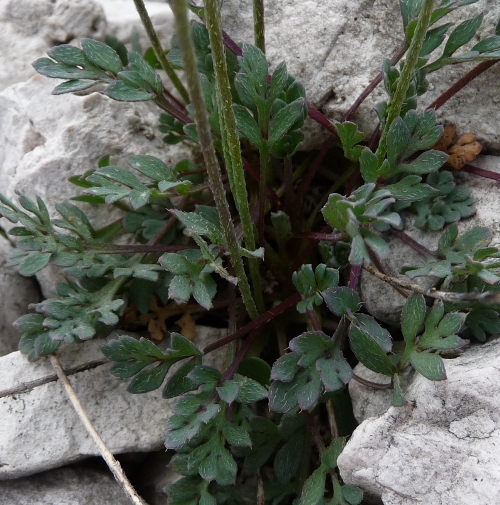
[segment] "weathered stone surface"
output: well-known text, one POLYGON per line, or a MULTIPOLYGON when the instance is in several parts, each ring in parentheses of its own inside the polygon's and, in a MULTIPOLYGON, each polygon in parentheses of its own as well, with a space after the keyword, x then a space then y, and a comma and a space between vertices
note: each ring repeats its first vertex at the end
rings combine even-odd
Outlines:
POLYGON ((421 503, 436 505, 493 505, 500 502, 500 394, 500 339, 495 339, 483 345, 472 346, 461 357, 445 361, 448 381, 431 382, 416 373, 406 391, 407 399, 415 401, 402 408, 392 407, 379 418, 367 418, 356 430, 338 460, 341 475, 346 483, 359 486, 375 497, 381 497, 384 505, 416 505, 421 503))
MULTIPOLYGON (((366 386, 355 380, 351 380, 348 386, 353 408, 353 414, 359 424, 370 417, 378 417, 388 410, 391 405, 393 394, 393 389, 376 389, 366 386)), ((374 372, 366 368, 363 364, 359 363, 354 370, 355 374, 363 379, 380 384, 390 384, 391 380, 390 377, 374 372)))
POLYGON ((93 38, 103 38, 106 28, 106 22, 102 8, 94 0, 3 0, 0 4, 0 46, 2 50, 0 56, 0 91, 12 84, 26 80, 36 73, 30 64, 37 59, 44 56, 47 49, 58 44, 69 43, 76 38, 88 37, 93 38))
MULTIPOLYGON (((93 442, 86 432, 66 396, 60 383, 55 381, 54 371, 47 359, 31 364, 17 351, 0 359, 2 374, 0 397, 0 479, 13 479, 70 463, 98 453, 93 442), (26 391, 13 394, 13 389, 26 391)), ((165 431, 165 424, 175 400, 163 400, 160 389, 147 394, 133 395, 125 390, 129 381, 114 377, 109 372, 109 364, 103 364, 70 375, 70 381, 99 434, 113 453, 150 451, 162 448, 165 431)), ((66 370, 77 369, 83 365, 105 359, 99 348, 103 341, 95 340, 80 345, 70 344, 60 352, 60 361, 66 370)), ((194 343, 202 347, 224 335, 225 330, 198 326, 194 343)), ((221 366, 221 354, 211 353, 206 358, 206 365, 221 366)), ((116 337, 124 332, 115 332, 110 338, 116 337)))
POLYGON ((110 473, 105 473, 88 467, 73 467, 69 468, 61 468, 48 471, 35 476, 7 481, 0 481, 0 504, 5 505, 63 505, 129 505, 129 499, 110 473))
MULTIPOLYGON (((473 217, 459 221, 457 225, 460 234, 477 226, 489 228, 493 232, 492 246, 500 246, 500 201, 498 194, 499 182, 462 171, 454 173, 456 183, 469 188, 475 200, 476 213, 473 217)), ((386 283, 363 271, 361 275, 360 289, 365 308, 375 317, 389 324, 398 326, 400 321, 400 314, 405 301, 404 297, 386 283)), ((382 261, 390 275, 410 280, 405 276, 400 274, 401 268, 408 265, 422 265, 426 261, 416 251, 396 237, 388 235, 386 239, 390 250, 388 258, 382 261)), ((419 244, 432 251, 436 249, 442 232, 436 232, 424 231, 413 226, 413 220, 410 215, 405 220, 405 233, 411 237, 419 244)), ((500 157, 494 156, 479 156, 472 164, 500 175, 500 157)), ((428 289, 434 285, 434 281, 429 278, 418 278, 413 281, 428 289)))
MULTIPOLYGON (((398 1, 376 0, 372 2, 346 2, 342 0, 307 1, 297 0, 282 0, 278 2, 265 2, 266 42, 266 53, 272 68, 285 59, 290 73, 304 84, 309 101, 324 112, 329 118, 339 120, 363 90, 379 71, 383 58, 391 58, 403 43, 403 30, 398 1)), ((438 113, 438 119, 456 124, 460 132, 474 131, 483 139, 486 149, 500 152, 500 133, 498 129, 500 110, 497 84, 500 77, 500 67, 495 66, 450 100, 438 113)), ((224 2, 225 30, 237 41, 253 43, 251 0, 224 2)), ((492 35, 500 14, 500 4, 494 0, 479 0, 476 4, 459 9, 445 18, 443 22, 460 22, 484 12, 485 18, 477 34, 478 39, 492 35)), ((454 82, 472 67, 463 65, 444 69, 430 75, 431 91, 420 101, 423 107, 427 106, 454 82)), ((373 105, 386 98, 380 86, 363 104, 353 119, 367 134, 371 134, 377 123, 373 105)), ((305 145, 306 149, 321 142, 318 127, 313 127, 305 145)))
POLYGON ((35 280, 26 278, 18 274, 14 268, 7 265, 9 257, 13 249, 11 245, 4 237, 0 235, 0 356, 13 352, 17 350, 20 337, 20 333, 13 326, 13 322, 28 311, 28 305, 31 303, 38 303, 41 299, 39 287, 35 280))
MULTIPOLYGON (((162 133, 157 130, 159 111, 153 104, 144 102, 132 103, 117 102, 95 92, 87 96, 64 95, 52 97, 51 92, 58 81, 40 76, 35 76, 26 82, 12 86, 0 94, 0 147, 0 186, 4 195, 15 200, 15 190, 20 191, 30 197, 41 196, 47 205, 52 216, 58 215, 55 209, 56 205, 82 192, 66 180, 70 177, 96 168, 98 160, 106 154, 110 155, 112 164, 127 168, 126 159, 132 155, 149 154, 167 161, 177 162, 191 155, 191 150, 182 145, 168 146, 162 142, 162 133)), ((111 223, 120 216, 119 212, 103 211, 102 207, 82 204, 95 228, 111 223)), ((48 270, 37 274, 43 294, 49 297, 56 280, 55 273, 48 270)), ((1 225, 8 230, 14 225, 4 219, 1 225)))

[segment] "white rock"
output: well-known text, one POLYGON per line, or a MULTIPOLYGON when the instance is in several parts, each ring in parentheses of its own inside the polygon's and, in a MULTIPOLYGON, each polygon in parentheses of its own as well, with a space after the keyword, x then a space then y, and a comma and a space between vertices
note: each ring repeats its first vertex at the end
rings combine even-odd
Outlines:
POLYGON ((49 48, 62 43, 70 43, 73 39, 85 37, 96 38, 101 38, 105 35, 106 25, 103 9, 94 0, 1 0, 0 5, 0 46, 2 50, 0 54, 0 91, 13 84, 28 79, 36 73, 30 64, 36 59, 45 56, 45 51, 49 48))
POLYGON ((39 287, 34 279, 30 279, 23 277, 16 272, 15 268, 7 266, 9 257, 13 249, 11 245, 4 237, 0 235, 0 356, 13 352, 17 350, 20 337, 20 332, 13 327, 13 322, 18 318, 28 312, 28 305, 31 303, 38 303, 41 299, 39 287))
POLYGON ((338 461, 341 476, 346 483, 359 486, 367 491, 369 495, 382 498, 384 505, 416 505, 421 503, 436 505, 492 505, 500 503, 500 389, 500 339, 495 339, 483 345, 472 346, 463 356, 445 362, 448 380, 439 382, 431 382, 416 373, 407 390, 406 397, 417 402, 401 408, 392 407, 380 417, 367 419, 356 429, 338 461))
MULTIPOLYGON (((2 384, 0 398, 0 480, 17 478, 53 468, 91 456, 98 455, 94 442, 87 434, 71 405, 59 381, 55 381, 54 372, 48 360, 30 363, 20 353, 16 352, 0 358, 0 369, 2 373, 2 384)), ((109 364, 102 364, 70 375, 70 381, 96 429, 110 450, 114 453, 153 451, 162 448, 165 434, 165 423, 176 400, 166 400, 161 397, 161 388, 151 393, 134 395, 126 391, 129 381, 116 378, 109 373, 109 364)), ((100 347, 102 340, 94 340, 80 345, 73 344, 64 348, 59 354, 63 369, 81 369, 83 365, 104 360, 100 347)), ((225 335, 225 330, 198 326, 194 343, 202 347, 225 335)), ((206 364, 218 367, 223 363, 221 353, 210 353, 206 359, 206 364)), ((115 337, 125 332, 115 332, 110 338, 115 337)))
MULTIPOLYGON (((305 1, 301 0, 282 0, 278 2, 265 2, 266 54, 273 68, 281 61, 286 61, 289 70, 305 87, 308 100, 332 119, 338 120, 380 70, 383 58, 391 58, 402 45, 403 31, 399 3, 389 0, 376 0, 372 2, 346 2, 342 0, 305 1)), ((480 136, 489 150, 500 151, 498 80, 500 76, 500 69, 497 65, 484 74, 447 103, 439 112, 439 119, 456 124, 460 132, 473 131, 480 136)), ((248 0, 234 0, 223 4, 226 31, 237 41, 253 43, 252 18, 252 2, 248 0)), ((500 16, 500 4, 495 0, 480 0, 475 4, 459 9, 445 18, 442 22, 460 22, 484 12, 486 16, 476 36, 481 39, 494 34, 494 28, 500 16)), ((421 104, 424 108, 470 69, 470 65, 445 68, 428 76, 433 89, 422 98, 421 104)), ((363 103, 353 119, 366 134, 371 134, 377 123, 374 105, 387 97, 380 87, 363 103)), ((307 139, 304 149, 321 143, 322 135, 318 135, 319 128, 315 127, 307 139)))
MULTIPOLYGON (((489 228, 493 232, 492 245, 500 247, 500 198, 498 198, 499 182, 466 172, 454 172, 456 183, 469 188, 475 200, 476 213, 473 217, 457 222, 459 235, 477 226, 489 228)), ((363 270, 360 281, 360 291, 366 310, 375 317, 389 324, 399 326, 401 310, 405 302, 405 298, 386 283, 363 270)), ((386 236, 390 250, 388 258, 382 261, 390 275, 404 279, 409 280, 406 276, 400 274, 401 267, 411 265, 421 265, 425 263, 425 259, 409 246, 394 236, 386 236)), ((442 232, 436 232, 424 231, 413 226, 413 220, 410 215, 405 220, 405 233, 421 245, 432 251, 436 249, 442 232)), ((500 157, 494 156, 480 156, 471 164, 500 175, 500 157)), ((434 280, 427 278, 418 278, 413 280, 428 290, 435 284, 434 280)))
POLYGON ((105 473, 92 468, 84 467, 72 467, 55 469, 33 476, 7 481, 0 481, 0 502, 4 505, 59 505, 130 505, 129 499, 110 473, 105 473))
MULTIPOLYGON (((97 168, 98 159, 107 154, 111 155, 111 164, 129 168, 125 160, 132 155, 148 154, 174 163, 192 155, 191 150, 182 145, 168 146, 162 142, 163 135, 157 130, 159 111, 153 104, 144 102, 130 103, 117 102, 95 92, 87 96, 64 95, 52 97, 51 92, 58 81, 40 76, 35 76, 25 83, 15 85, 0 93, 0 147, 0 186, 4 195, 15 200, 15 190, 20 191, 30 197, 41 196, 47 205, 52 217, 58 216, 55 206, 81 193, 80 189, 67 181, 68 177, 97 168)), ((111 211, 108 206, 105 213, 102 206, 81 205, 96 228, 110 223, 120 217, 119 213, 111 211)), ((41 272, 38 277, 44 295, 49 297, 56 280, 54 272, 48 273, 41 272)), ((4 219, 1 226, 8 230, 14 225, 4 219)))

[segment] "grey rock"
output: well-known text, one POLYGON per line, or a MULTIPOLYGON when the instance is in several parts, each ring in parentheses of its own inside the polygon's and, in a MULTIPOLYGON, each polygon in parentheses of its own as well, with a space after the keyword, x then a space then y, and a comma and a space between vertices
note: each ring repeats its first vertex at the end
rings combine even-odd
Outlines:
POLYGON ((424 503, 435 505, 492 505, 500 503, 500 489, 498 485, 500 472, 500 339, 495 339, 483 345, 473 346, 460 357, 446 361, 447 381, 431 382, 416 373, 406 389, 406 396, 410 401, 407 406, 399 408, 391 407, 381 417, 369 417, 356 429, 338 461, 341 476, 346 483, 359 486, 367 491, 368 496, 381 498, 385 505, 415 505, 424 503))
MULTIPOLYGON (((392 401, 393 393, 393 389, 375 389, 362 384, 355 380, 351 380, 348 385, 350 395, 352 403, 354 416, 359 423, 371 417, 379 417, 390 408, 392 401)), ((379 384, 384 385, 392 383, 390 377, 374 372, 366 368, 363 364, 359 363, 354 369, 355 374, 363 379, 379 384)))
MULTIPOLYGON (((462 220, 457 223, 460 235, 476 226, 489 228, 493 233, 492 246, 500 246, 500 200, 497 192, 493 189, 500 183, 466 172, 454 172, 456 183, 469 188, 475 200, 476 214, 470 218, 462 220)), ((360 292, 366 310, 375 317, 391 325, 399 326, 401 310, 405 302, 405 298, 386 283, 363 271, 360 278, 360 292)), ((425 258, 419 255, 416 251, 396 237, 388 235, 386 239, 390 250, 388 258, 383 260, 384 265, 390 275, 404 279, 409 280, 406 276, 400 274, 401 267, 411 265, 421 265, 425 263, 425 258)), ((414 226, 412 216, 408 215, 405 219, 405 232, 419 244, 432 251, 436 249, 442 232, 433 232, 420 230, 414 226)), ((500 156, 479 156, 472 164, 500 175, 500 156)), ((418 278, 413 281, 426 289, 431 288, 438 279, 426 278, 418 278)))
POLYGON ((0 4, 0 46, 2 50, 0 57, 0 91, 13 84, 25 80, 36 74, 31 64, 36 59, 44 56, 47 49, 58 44, 69 43, 75 39, 84 37, 97 38, 103 38, 106 28, 106 22, 103 9, 94 0, 3 0, 0 4))
MULTIPOLYGON (((310 103, 321 110, 331 119, 339 120, 379 71, 384 58, 391 58, 403 44, 403 30, 398 1, 376 0, 372 2, 346 2, 342 0, 307 1, 295 0, 265 2, 266 42, 266 53, 272 69, 282 61, 286 61, 290 73, 303 83, 310 103)), ((450 100, 438 113, 438 120, 456 124, 460 132, 475 131, 490 151, 500 153, 500 134, 497 127, 500 119, 500 110, 497 84, 500 77, 500 68, 495 66, 450 100)), ((248 0, 234 0, 223 4, 225 30, 237 41, 253 43, 252 18, 252 2, 248 0)), ((500 16, 500 4, 494 0, 479 0, 478 2, 448 15, 444 21, 458 23, 484 12, 485 18, 477 33, 478 40, 494 34, 494 29, 500 16)), ((431 90, 420 101, 424 108, 469 70, 471 65, 461 65, 444 69, 430 75, 431 90)), ((353 119, 367 135, 371 135, 377 123, 374 105, 387 97, 380 86, 361 106, 353 119)), ((310 131, 303 148, 309 149, 320 144, 324 136, 318 126, 309 122, 310 131)))
MULTIPOLYGON (((107 154, 111 155, 111 164, 127 168, 126 159, 132 155, 148 154, 174 163, 192 155, 192 150, 182 145, 168 146, 162 142, 162 133, 157 130, 159 111, 153 104, 144 102, 132 103, 117 102, 95 92, 87 96, 64 95, 52 97, 51 92, 57 81, 39 76, 35 76, 26 82, 12 86, 0 94, 0 147, 0 186, 4 195, 16 201, 15 190, 20 191, 33 199, 37 194, 45 201, 52 217, 58 216, 55 206, 81 193, 80 189, 66 181, 70 177, 97 168, 98 159, 107 154)), ((119 212, 108 209, 104 213, 101 206, 93 206, 81 205, 96 228, 109 224, 121 216, 119 212)), ((54 270, 48 269, 37 276, 44 295, 49 297, 57 278, 54 270)), ((7 230, 15 225, 4 219, 1 225, 7 230)))
POLYGON ((130 505, 129 499, 110 473, 105 473, 92 468, 74 466, 70 468, 60 468, 41 473, 37 475, 8 481, 0 481, 0 504, 5 505, 68 505, 130 505))
POLYGON ((31 303, 38 303, 41 299, 40 291, 36 280, 23 277, 17 273, 14 267, 8 266, 8 259, 13 249, 11 245, 4 237, 0 235, 0 357, 17 350, 20 337, 19 331, 13 327, 13 322, 28 311, 28 305, 31 303))
MULTIPOLYGON (((83 427, 58 381, 48 360, 30 363, 18 351, 0 358, 0 369, 2 373, 2 384, 0 395, 0 479, 12 479, 36 473, 77 461, 89 456, 98 455, 95 445, 83 427)), ((162 400, 161 389, 147 394, 134 395, 126 391, 128 381, 114 377, 109 372, 109 364, 99 364, 104 359, 100 347, 102 340, 93 340, 80 345, 72 344, 65 347, 58 354, 64 370, 81 370, 70 375, 70 381, 99 434, 113 453, 154 451, 162 448, 165 434, 165 424, 175 400, 162 400), (92 368, 82 369, 86 364, 93 364, 92 368)), ((226 330, 197 326, 194 342, 201 347, 225 335, 226 330)), ((206 358, 206 364, 220 367, 223 359, 220 353, 209 353, 206 358)), ((117 337, 125 332, 115 332, 109 338, 117 337)))

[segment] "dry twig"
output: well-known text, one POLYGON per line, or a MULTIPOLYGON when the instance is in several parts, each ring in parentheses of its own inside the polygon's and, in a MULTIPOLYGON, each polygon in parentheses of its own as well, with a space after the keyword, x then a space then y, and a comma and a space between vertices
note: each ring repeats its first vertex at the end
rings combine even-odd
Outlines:
POLYGON ((126 476, 119 462, 114 457, 105 444, 95 429, 91 422, 89 417, 71 385, 58 359, 55 355, 49 355, 50 361, 59 379, 63 385, 67 395, 71 402, 77 414, 91 437, 94 441, 99 451, 118 483, 119 483, 134 505, 147 505, 147 503, 139 496, 126 476))

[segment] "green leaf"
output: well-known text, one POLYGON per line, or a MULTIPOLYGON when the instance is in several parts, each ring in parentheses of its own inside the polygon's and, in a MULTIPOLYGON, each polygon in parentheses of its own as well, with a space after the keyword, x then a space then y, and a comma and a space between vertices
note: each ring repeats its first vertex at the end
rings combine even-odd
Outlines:
POLYGON ((293 338, 289 343, 289 347, 295 355, 300 356, 300 359, 298 363, 301 367, 308 367, 314 363, 322 356, 325 351, 333 348, 334 344, 333 340, 324 333, 320 331, 312 331, 303 333, 297 337, 293 338))
POLYGON ((358 505, 363 499, 363 491, 359 488, 355 486, 350 485, 346 485, 342 487, 342 493, 345 500, 351 505, 358 505))
POLYGON ((273 466, 276 477, 282 483, 287 483, 296 475, 301 465, 305 439, 305 434, 303 429, 298 429, 293 435, 279 450, 276 455, 273 466))
POLYGON ((255 147, 259 149, 263 147, 263 142, 260 130, 255 120, 247 108, 237 104, 233 104, 233 108, 235 115, 240 135, 247 139, 255 147))
POLYGON ((143 370, 136 375, 129 385, 127 389, 130 393, 139 394, 149 392, 158 389, 162 384, 171 365, 171 363, 163 362, 152 368, 143 370))
POLYGON ((444 364, 442 358, 435 354, 425 353, 413 351, 410 356, 411 365, 423 376, 430 380, 446 380, 446 374, 444 364))
POLYGON ((357 313, 351 320, 351 325, 355 325, 358 329, 368 335, 386 352, 390 352, 392 349, 392 337, 388 330, 381 327, 373 317, 363 314, 357 313))
POLYGON ((379 168, 380 166, 378 159, 374 153, 366 146, 361 153, 359 160, 360 162, 360 168, 361 174, 363 178, 366 183, 374 183, 377 181, 379 168))
POLYGON ((408 201, 412 202, 427 199, 437 194, 437 190, 426 184, 419 184, 422 178, 416 175, 408 175, 397 183, 385 186, 385 189, 389 190, 396 199, 402 201, 408 201))
POLYGON ((301 366, 297 365, 299 357, 293 353, 287 353, 282 356, 275 361, 272 367, 271 372, 271 379, 274 380, 288 382, 292 381, 296 374, 299 370, 301 366))
POLYGON ((300 386, 297 392, 297 400, 301 410, 309 410, 316 404, 320 397, 323 391, 323 386, 319 372, 313 369, 310 372, 308 379, 306 383, 300 386))
POLYGON ((251 447, 252 444, 251 439, 247 431, 243 428, 227 421, 222 424, 222 432, 228 443, 233 446, 240 447, 251 447))
POLYGON ((271 147, 281 139, 299 118, 303 116, 304 110, 305 100, 301 98, 288 104, 280 110, 277 113, 273 119, 271 126, 269 130, 268 143, 271 147))
POLYGON ((391 167, 395 166, 401 161, 401 157, 405 150, 411 136, 409 129, 401 117, 397 117, 393 122, 389 130, 387 138, 387 158, 391 167))
POLYGON ((240 390, 240 386, 236 380, 226 380, 222 386, 216 388, 217 392, 219 396, 225 403, 230 404, 234 402, 238 396, 240 390))
POLYGON ((186 212, 175 209, 171 211, 187 228, 197 235, 206 236, 215 244, 224 244, 225 242, 220 222, 216 223, 201 215, 199 206, 197 212, 186 212))
POLYGON ((162 393, 162 398, 173 398, 184 394, 195 389, 196 389, 196 384, 186 376, 193 370, 193 368, 199 364, 194 358, 185 363, 175 372, 171 376, 167 381, 162 393))
POLYGON ((345 122, 343 123, 335 123, 335 127, 338 135, 342 143, 345 157, 350 160, 355 162, 359 161, 361 155, 365 147, 358 144, 364 140, 364 135, 358 129, 357 124, 350 122, 345 122))
POLYGON ((448 23, 428 31, 420 52, 420 57, 424 57, 428 56, 438 47, 439 47, 444 40, 445 39, 447 30, 454 24, 448 23))
POLYGON ((51 257, 51 253, 44 253, 35 251, 30 253, 27 257, 22 263, 20 268, 19 273, 24 276, 29 276, 33 275, 47 266, 51 257))
POLYGON ((345 287, 335 287, 325 290, 322 294, 323 298, 327 306, 331 312, 338 316, 342 316, 350 312, 357 312, 361 306, 361 301, 358 294, 352 289, 345 287))
POLYGON ((426 304, 423 296, 418 294, 412 294, 408 299, 403 308, 401 318, 401 329, 407 345, 413 344, 417 335, 419 329, 424 323, 426 312, 426 304))
POLYGON ((162 82, 160 77, 144 58, 141 55, 134 51, 131 51, 129 54, 131 65, 131 69, 139 73, 139 74, 144 81, 147 82, 152 89, 157 95, 162 96, 163 92, 163 87, 162 82))
POLYGON ((238 402, 244 404, 253 404, 267 397, 268 393, 267 389, 258 382, 248 377, 243 376, 236 373, 233 377, 238 384, 239 390, 237 397, 238 402))
POLYGON ((47 51, 48 56, 53 59, 60 63, 72 66, 85 66, 89 62, 85 55, 83 51, 77 47, 66 44, 62 44, 57 46, 53 47, 47 51))
POLYGON ((37 357, 41 357, 46 356, 53 353, 57 350, 61 343, 60 341, 56 341, 52 339, 48 333, 43 333, 38 336, 35 341, 34 350, 37 357))
POLYGON ((395 167, 400 171, 419 175, 435 171, 442 167, 447 160, 448 156, 447 154, 436 150, 430 150, 421 154, 414 160, 409 163, 404 163, 395 167))
POLYGON ((133 87, 129 85, 124 82, 119 81, 109 85, 104 94, 115 100, 120 101, 128 101, 132 102, 139 101, 145 101, 149 100, 154 96, 150 93, 133 87))
POLYGON ((304 484, 300 498, 299 505, 317 505, 323 499, 325 488, 327 472, 327 467, 321 466, 311 474, 304 484))
POLYGON ((281 413, 286 413, 296 408, 298 403, 297 396, 299 389, 303 384, 303 382, 296 380, 289 382, 280 382, 276 379, 271 385, 268 396, 269 398, 269 406, 274 412, 281 413))
POLYGON ((453 30, 448 39, 441 57, 449 57, 458 49, 471 40, 482 22, 483 14, 481 14, 476 17, 465 21, 461 23, 453 30))
POLYGON ((378 343, 371 338, 370 335, 360 330, 357 326, 350 324, 349 333, 350 347, 358 360, 369 369, 379 373, 391 376, 394 371, 394 366, 384 350, 380 347, 378 343))
POLYGON ((53 91, 52 90, 52 95, 59 95, 67 93, 81 91, 89 88, 95 85, 95 81, 72 79, 61 84, 55 87, 53 91))
POLYGON ((97 66, 116 74, 124 69, 120 58, 116 51, 106 44, 90 39, 84 38, 81 42, 83 51, 88 59, 97 66))
POLYGON ((154 156, 142 155, 140 156, 130 156, 127 161, 130 166, 144 175, 157 182, 165 180, 168 181, 174 181, 176 180, 171 168, 165 163, 154 156))
POLYGON ((111 35, 106 35, 105 39, 105 43, 113 49, 114 49, 119 56, 123 66, 127 66, 129 62, 128 59, 128 52, 126 46, 115 37, 111 35))
POLYGON ((267 362, 260 358, 256 357, 248 357, 243 360, 239 366, 237 372, 239 375, 247 377, 256 381, 260 384, 265 387, 269 386, 270 382, 270 378, 271 368, 267 362))
POLYGON ((321 458, 322 464, 326 466, 327 468, 332 470, 337 467, 337 460, 341 453, 343 449, 346 441, 342 438, 336 438, 326 449, 321 458))

